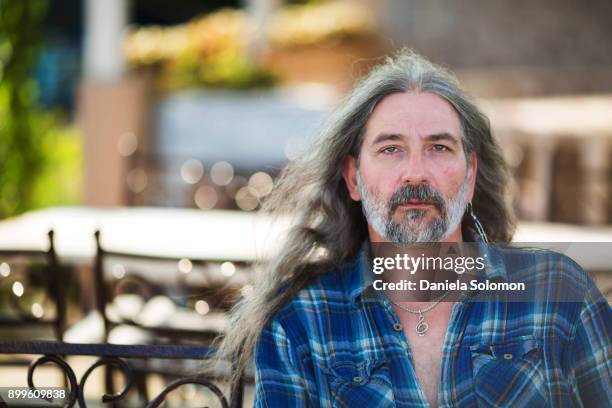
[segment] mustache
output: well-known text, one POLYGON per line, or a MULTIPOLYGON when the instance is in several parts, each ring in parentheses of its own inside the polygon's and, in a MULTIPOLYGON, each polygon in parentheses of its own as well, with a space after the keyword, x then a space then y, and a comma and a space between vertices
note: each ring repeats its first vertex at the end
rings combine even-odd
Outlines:
POLYGON ((440 193, 428 185, 424 184, 420 184, 418 185, 407 185, 401 188, 393 194, 389 200, 388 207, 391 213, 401 204, 413 200, 428 203, 434 205, 439 210, 441 214, 445 214, 446 208, 444 199, 440 193))

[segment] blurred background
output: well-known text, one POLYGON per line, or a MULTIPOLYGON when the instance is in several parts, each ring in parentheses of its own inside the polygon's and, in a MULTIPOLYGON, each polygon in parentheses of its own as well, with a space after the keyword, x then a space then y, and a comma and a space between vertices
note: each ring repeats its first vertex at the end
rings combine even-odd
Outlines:
POLYGON ((2 99, 0 217, 5 218, 36 208, 70 204, 94 206, 146 206, 255 211, 281 167, 308 145, 328 111, 363 74, 384 55, 406 45, 456 72, 470 93, 481 99, 516 175, 516 209, 521 220, 571 223, 578 225, 604 225, 612 223, 610 151, 608 144, 611 129, 612 53, 607 41, 612 37, 612 4, 596 0, 585 7, 569 1, 512 2, 471 0, 454 5, 433 1, 422 4, 416 1, 196 0, 38 0, 3 2, 1 53, 2 99))
MULTIPOLYGON (((612 223, 612 3, 606 0, 583 3, 566 0, 467 0, 459 2, 399 0, 6 0, 0 2, 0 221, 0 248, 53 250, 70 279, 66 280, 67 302, 60 339, 84 342, 111 341, 110 317, 133 328, 171 325, 208 328, 210 333, 223 332, 228 309, 237 297, 249 295, 253 264, 259 253, 253 242, 274 241, 275 227, 255 214, 283 166, 306 150, 325 118, 356 81, 386 55, 406 45, 455 72, 489 117, 514 175, 513 204, 520 221, 516 240, 527 242, 612 242, 612 223), (50 248, 47 230, 56 231, 50 248), (182 325, 173 316, 185 312, 182 325)), ((53 300, 41 300, 34 287, 46 284, 7 260, 0 265, 0 301, 26 315, 30 319, 57 318, 53 300)), ((599 244, 597 254, 581 260, 606 295, 612 297, 611 247, 599 244)), ((154 342, 164 336, 140 330, 115 333, 113 342, 154 342)))

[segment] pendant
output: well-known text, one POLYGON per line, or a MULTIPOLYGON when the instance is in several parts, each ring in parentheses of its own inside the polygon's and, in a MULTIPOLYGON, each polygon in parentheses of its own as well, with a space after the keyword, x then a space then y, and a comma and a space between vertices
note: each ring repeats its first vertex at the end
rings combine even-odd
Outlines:
POLYGON ((419 312, 419 318, 415 329, 416 333, 420 336, 424 336, 426 332, 428 329, 428 325, 425 321, 424 315, 420 310, 419 312))

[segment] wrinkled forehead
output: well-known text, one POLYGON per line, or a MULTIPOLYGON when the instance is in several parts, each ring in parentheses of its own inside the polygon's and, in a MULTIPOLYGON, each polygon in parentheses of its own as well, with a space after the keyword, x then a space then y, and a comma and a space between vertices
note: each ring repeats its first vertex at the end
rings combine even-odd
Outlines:
POLYGON ((362 144, 368 144, 373 142, 375 138, 381 134, 394 134, 409 138, 422 138, 438 134, 447 134, 457 139, 460 143, 462 139, 461 122, 458 114, 454 107, 443 98, 433 93, 417 92, 393 93, 385 97, 375 106, 368 119, 363 137, 362 144))

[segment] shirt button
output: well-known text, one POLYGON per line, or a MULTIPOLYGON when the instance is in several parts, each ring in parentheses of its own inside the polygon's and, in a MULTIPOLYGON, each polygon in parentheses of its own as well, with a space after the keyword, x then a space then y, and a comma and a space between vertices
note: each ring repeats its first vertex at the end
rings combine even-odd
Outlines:
POLYGON ((363 381, 363 378, 360 376, 355 376, 353 379, 354 382, 359 383, 363 381))
POLYGON ((393 329, 396 331, 401 331, 402 329, 402 328, 401 324, 397 323, 396 323, 393 325, 393 329))
POLYGON ((504 359, 507 360, 512 360, 513 358, 513 354, 509 353, 505 353, 503 356, 504 359))

